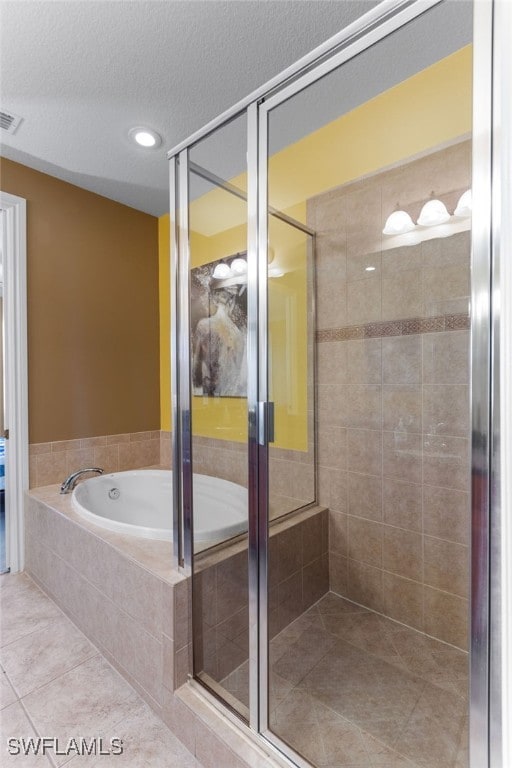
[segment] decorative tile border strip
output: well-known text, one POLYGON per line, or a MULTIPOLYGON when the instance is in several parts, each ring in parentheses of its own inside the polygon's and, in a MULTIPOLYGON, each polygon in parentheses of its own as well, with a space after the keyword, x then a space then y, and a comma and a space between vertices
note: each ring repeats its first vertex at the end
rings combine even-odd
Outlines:
POLYGON ((457 330, 466 330, 470 328, 470 317, 466 314, 448 314, 422 318, 409 318, 402 320, 377 322, 331 329, 319 330, 316 335, 317 342, 341 341, 418 334, 457 330))

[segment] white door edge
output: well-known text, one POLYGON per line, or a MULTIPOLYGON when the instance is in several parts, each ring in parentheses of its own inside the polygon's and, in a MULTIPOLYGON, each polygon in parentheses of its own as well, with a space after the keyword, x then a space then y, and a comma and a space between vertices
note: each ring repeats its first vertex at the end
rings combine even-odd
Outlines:
POLYGON ((9 439, 6 443, 6 498, 6 563, 11 572, 21 571, 24 567, 24 494, 28 487, 28 394, 27 349, 26 202, 23 198, 0 191, 0 205, 3 221, 4 316, 5 404, 5 426, 9 431, 9 439))

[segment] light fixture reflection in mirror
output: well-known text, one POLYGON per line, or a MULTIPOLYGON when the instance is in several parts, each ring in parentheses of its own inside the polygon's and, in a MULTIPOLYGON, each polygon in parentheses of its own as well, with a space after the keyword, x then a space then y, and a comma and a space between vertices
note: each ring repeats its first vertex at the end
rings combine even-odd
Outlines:
POLYGON ((433 199, 424 204, 417 222, 421 226, 427 227, 436 226, 445 223, 450 219, 450 215, 444 203, 441 200, 433 199))
MULTIPOLYGON (((224 281, 229 280, 231 282, 246 282, 247 277, 247 262, 245 258, 240 257, 236 257, 229 263, 222 261, 216 265, 212 275, 212 279, 217 281, 221 280, 224 281)), ((284 276, 285 270, 278 266, 268 266, 268 278, 278 278, 284 276)), ((272 263, 274 260, 274 250, 269 253, 272 263)))
POLYGON ((228 264, 222 262, 216 265, 212 277, 215 279, 226 279, 233 276, 233 272, 231 268, 228 264))
POLYGON ((410 216, 406 211, 400 210, 395 210, 387 219, 382 233, 386 235, 391 235, 404 234, 413 230, 415 226, 410 216))
POLYGON ((234 274, 238 275, 247 274, 247 263, 245 259, 241 258, 235 258, 231 264, 231 269, 234 274))
POLYGON ((454 216, 461 218, 469 218, 472 214, 472 193, 470 188, 461 196, 459 200, 456 208, 454 212, 454 216))

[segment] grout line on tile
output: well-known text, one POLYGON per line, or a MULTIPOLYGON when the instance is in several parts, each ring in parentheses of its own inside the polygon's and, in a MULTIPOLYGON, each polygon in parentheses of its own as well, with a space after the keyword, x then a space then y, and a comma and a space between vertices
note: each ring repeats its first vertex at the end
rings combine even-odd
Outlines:
MULTIPOLYGON (((28 691, 21 696, 17 695, 20 701, 34 693, 41 690, 41 689, 81 666, 85 663, 98 656, 102 655, 101 653, 91 641, 89 641, 96 651, 91 655, 79 662, 50 678, 43 683, 28 691)), ((68 619, 78 631, 82 631, 72 622, 68 619)))

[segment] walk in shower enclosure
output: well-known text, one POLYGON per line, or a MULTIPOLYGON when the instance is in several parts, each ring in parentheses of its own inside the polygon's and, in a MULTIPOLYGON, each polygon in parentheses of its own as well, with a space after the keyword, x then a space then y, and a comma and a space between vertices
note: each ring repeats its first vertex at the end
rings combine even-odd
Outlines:
MULTIPOLYGON (((379 5, 320 49, 170 153, 172 366, 175 557, 191 579, 192 639, 189 674, 235 718, 243 721, 271 747, 299 766, 399 766, 433 768, 481 768, 488 764, 488 539, 489 343, 488 320, 489 271, 486 208, 488 165, 485 146, 472 140, 486 129, 484 112, 473 118, 473 3, 432 0, 379 5), (194 517, 201 493, 199 474, 235 484, 240 509, 225 541, 194 545, 194 517)), ((213 514, 225 503, 221 484, 218 497, 201 500, 213 514)), ((485 35, 490 6, 480 8, 480 28, 485 35)))

